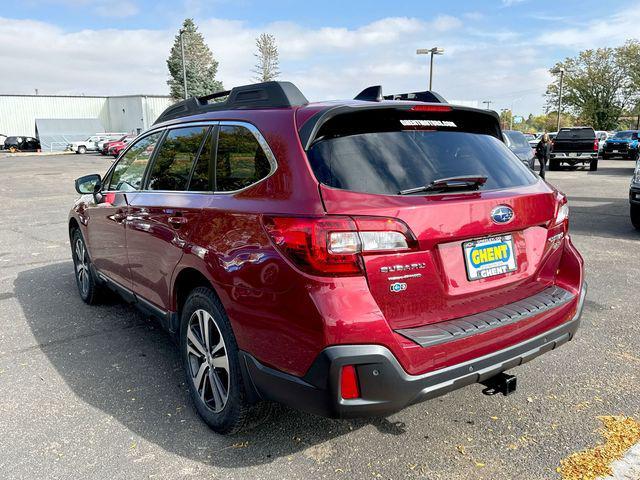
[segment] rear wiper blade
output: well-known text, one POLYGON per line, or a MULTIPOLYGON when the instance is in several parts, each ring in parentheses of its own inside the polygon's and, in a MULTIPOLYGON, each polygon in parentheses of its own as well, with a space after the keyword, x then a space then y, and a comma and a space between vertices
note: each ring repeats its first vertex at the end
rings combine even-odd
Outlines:
POLYGON ((406 195, 423 192, 429 192, 455 190, 478 190, 481 186, 485 184, 487 180, 487 176, 479 175, 469 175, 467 176, 462 176, 443 178, 434 180, 430 184, 399 191, 398 195, 406 195))

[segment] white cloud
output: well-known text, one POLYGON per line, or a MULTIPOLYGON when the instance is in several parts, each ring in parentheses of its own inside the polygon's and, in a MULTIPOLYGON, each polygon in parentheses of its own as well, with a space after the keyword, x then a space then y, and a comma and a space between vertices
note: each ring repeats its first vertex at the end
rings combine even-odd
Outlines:
MULTIPOLYGON (((350 98, 368 85, 381 84, 388 93, 425 89, 428 81, 428 57, 415 55, 416 48, 443 47, 446 54, 435 59, 434 89, 448 98, 475 100, 494 100, 494 108, 508 107, 514 100, 517 113, 541 112, 543 105, 543 94, 550 80, 547 70, 557 59, 548 45, 576 48, 597 44, 614 45, 635 34, 640 15, 628 9, 623 14, 592 22, 577 30, 555 28, 535 39, 506 29, 481 30, 473 20, 441 15, 428 21, 405 17, 384 18, 355 28, 329 27, 311 28, 292 22, 279 22, 253 27, 242 21, 215 18, 199 21, 200 29, 219 64, 218 76, 227 87, 250 83, 254 64, 255 36, 264 31, 275 34, 279 47, 282 78, 296 83, 310 100, 350 98)), ((164 94, 168 92, 166 60, 175 35, 174 30, 110 29, 69 32, 45 22, 0 18, 0 64, 7 66, 2 73, 2 93, 32 93, 35 87, 42 93, 126 94, 135 93, 164 94)))
POLYGON ((560 29, 555 28, 550 32, 542 34, 537 38, 537 42, 543 45, 558 46, 579 49, 618 45, 630 38, 637 38, 638 25, 640 24, 640 4, 636 3, 620 12, 614 13, 608 17, 602 18, 584 23, 575 27, 560 29))

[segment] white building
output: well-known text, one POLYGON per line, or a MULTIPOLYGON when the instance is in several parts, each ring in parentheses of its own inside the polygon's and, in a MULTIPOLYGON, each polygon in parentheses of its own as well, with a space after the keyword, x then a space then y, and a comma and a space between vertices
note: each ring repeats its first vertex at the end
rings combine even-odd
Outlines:
MULTIPOLYGON (((104 132, 116 132, 139 133, 149 128, 164 109, 174 102, 169 96, 147 95, 107 96, 68 96, 46 95, 0 95, 0 134, 6 135, 37 136, 35 120, 90 119, 94 122, 87 122, 87 131, 80 134, 76 131, 71 134, 74 138, 63 138, 68 141, 81 140, 78 136, 88 136, 98 132, 91 130, 96 128, 96 119, 104 132)), ((63 148, 57 145, 42 145, 43 150, 63 148)))

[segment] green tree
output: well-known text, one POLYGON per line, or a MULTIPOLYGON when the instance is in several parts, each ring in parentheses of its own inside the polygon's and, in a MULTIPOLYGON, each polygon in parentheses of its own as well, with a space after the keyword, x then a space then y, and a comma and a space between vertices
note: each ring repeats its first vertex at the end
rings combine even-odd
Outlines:
MULTIPOLYGON (((204 41, 203 35, 199 33, 193 19, 187 18, 182 24, 187 85, 187 92, 189 96, 202 96, 223 90, 223 84, 215 78, 217 73, 218 63, 214 58, 211 51, 204 41)), ((167 63, 169 74, 168 84, 170 88, 170 95, 175 99, 184 99, 183 72, 180 36, 178 32, 175 38, 167 63)))
POLYGON ((554 78, 554 82, 548 86, 546 94, 548 111, 557 108, 559 91, 560 70, 564 69, 563 98, 563 109, 577 116, 580 121, 597 129, 608 130, 615 128, 619 118, 623 111, 633 105, 637 97, 637 88, 634 88, 633 71, 627 60, 627 56, 632 54, 632 48, 636 48, 635 42, 629 42, 622 47, 591 49, 583 51, 576 56, 557 63, 550 71, 554 78))
POLYGON ((278 77, 280 73, 279 66, 279 56, 276 41, 274 35, 263 33, 256 38, 256 42, 257 52, 253 55, 257 58, 257 62, 253 71, 256 74, 254 80, 261 82, 271 81, 278 77))
POLYGON ((510 129, 512 121, 512 114, 511 110, 507 109, 503 109, 500 113, 500 120, 501 128, 504 130, 510 129))

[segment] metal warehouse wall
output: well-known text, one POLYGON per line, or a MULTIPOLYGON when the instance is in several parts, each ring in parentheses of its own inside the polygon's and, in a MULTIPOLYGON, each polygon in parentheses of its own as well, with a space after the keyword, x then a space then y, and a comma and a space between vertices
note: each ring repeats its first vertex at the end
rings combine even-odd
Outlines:
POLYGON ((83 97, 49 96, 40 95, 36 96, 24 96, 0 95, 0 133, 7 135, 35 136, 35 119, 90 118, 99 118, 106 129, 109 119, 106 97, 83 97))
POLYGON ((173 99, 166 97, 148 96, 144 98, 144 114, 145 118, 148 123, 148 126, 151 126, 164 110, 174 103, 173 99))
POLYGON ((25 95, 0 95, 0 134, 12 135, 35 136, 35 119, 98 118, 107 131, 135 132, 146 130, 155 120, 163 110, 173 103, 172 98, 161 96, 147 96, 143 95, 110 97, 25 95))
POLYGON ((109 97, 108 100, 110 124, 110 131, 139 133, 149 128, 163 111, 174 102, 170 97, 150 96, 146 96, 127 96, 109 97))

